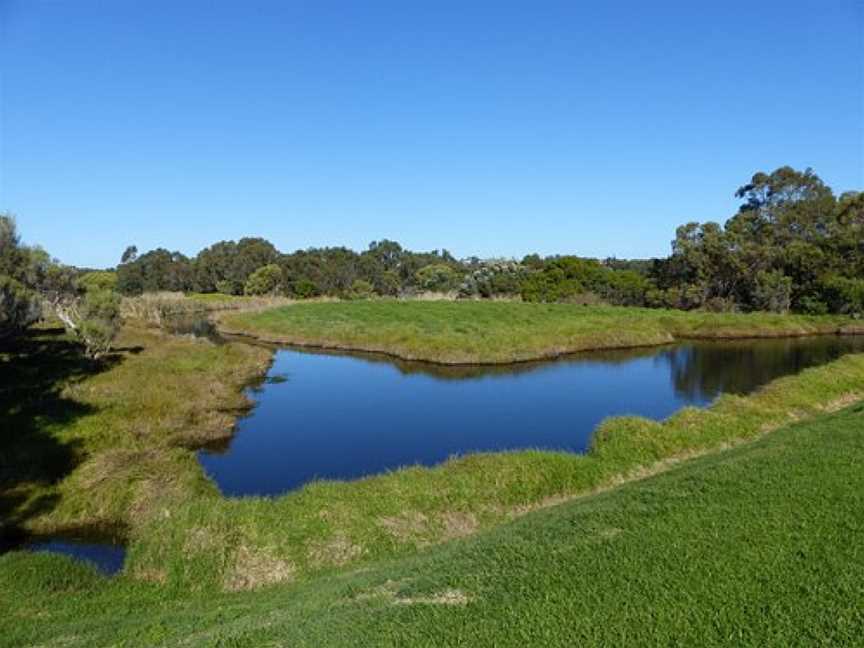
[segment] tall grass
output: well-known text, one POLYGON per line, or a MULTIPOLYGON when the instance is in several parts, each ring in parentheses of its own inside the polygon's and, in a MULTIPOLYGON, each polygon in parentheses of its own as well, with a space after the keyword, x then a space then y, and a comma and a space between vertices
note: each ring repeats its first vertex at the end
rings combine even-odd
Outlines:
MULTIPOLYGON (((86 567, 61 556, 12 554, 0 558, 0 646, 43 645, 86 646, 223 645, 374 646, 385 645, 606 646, 683 645, 716 646, 859 645, 864 629, 862 582, 864 578, 864 474, 861 470, 863 408, 858 407, 787 427, 751 444, 684 463, 661 475, 539 511, 470 538, 433 547, 408 557, 371 562, 362 569, 345 569, 303 583, 244 592, 218 592, 142 583, 124 575, 108 580, 86 567)), ((208 537, 199 527, 190 537, 188 550, 206 545, 208 537)), ((265 574, 251 550, 244 553, 249 574, 265 574)), ((277 549, 265 545, 258 555, 272 555, 277 549)))
MULTIPOLYGON (((57 354, 51 333, 27 354, 33 366, 20 374, 21 391, 29 400, 10 399, 7 415, 9 456, 38 457, 47 441, 70 449, 76 458, 52 479, 34 478, 26 461, 14 465, 0 488, 4 518, 29 531, 50 532, 89 525, 126 527, 130 546, 125 577, 184 589, 237 590, 307 579, 315 574, 388 557, 407 555, 423 547, 490 528, 524 513, 663 470, 678 460, 756 438, 789 422, 809 418, 864 397, 864 356, 847 356, 831 364, 776 381, 749 397, 724 396, 707 410, 685 409, 663 423, 637 418, 615 418, 602 423, 588 455, 538 451, 478 454, 455 458, 433 468, 411 467, 353 482, 317 482, 279 498, 225 499, 202 473, 193 447, 229 435, 234 418, 247 406, 241 387, 266 369, 271 355, 259 347, 240 344, 215 345, 165 336, 128 326, 120 340, 117 360, 94 371, 75 369, 55 378, 40 376, 57 354), (58 398, 46 409, 45 385, 58 398)), ((488 322, 495 321, 484 304, 488 322)), ((14 353, 3 362, 16 363, 14 353)))
POLYGON ((554 357, 578 351, 661 345, 682 338, 728 338, 792 336, 839 332, 854 322, 847 318, 760 314, 723 314, 599 306, 590 307, 561 304, 531 304, 515 302, 430 302, 379 300, 375 301, 316 304, 297 304, 281 308, 240 314, 226 314, 219 319, 225 331, 250 335, 272 342, 388 353, 402 358, 452 364, 505 363, 554 357))

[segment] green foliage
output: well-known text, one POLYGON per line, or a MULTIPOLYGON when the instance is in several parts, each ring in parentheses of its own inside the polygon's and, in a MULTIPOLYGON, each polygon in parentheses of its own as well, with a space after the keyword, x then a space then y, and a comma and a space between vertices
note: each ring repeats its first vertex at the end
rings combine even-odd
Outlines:
POLYGON ((92 271, 79 276, 76 281, 77 285, 85 292, 105 291, 116 291, 118 279, 116 272, 108 271, 92 271))
POLYGON ((849 193, 836 200, 831 191, 811 169, 801 172, 782 166, 771 174, 758 173, 735 194, 744 201, 737 214, 722 227, 716 223, 690 223, 678 229, 671 258, 656 261, 650 274, 659 292, 651 292, 649 303, 682 308, 702 307, 720 300, 745 310, 793 311, 807 313, 854 312, 856 300, 845 281, 859 279, 864 271, 864 248, 860 243, 864 238, 864 200, 859 193, 849 193))
POLYGON ((9 215, 0 214, 0 338, 17 335, 41 317, 41 301, 38 294, 40 280, 50 260, 42 250, 27 248, 21 245, 14 219, 9 215))
POLYGON ((538 272, 528 276, 522 283, 521 288, 522 299, 527 302, 540 302, 545 303, 566 302, 585 292, 584 286, 576 279, 569 279, 556 272, 538 272))
POLYGON ((636 271, 628 269, 614 269, 596 260, 569 256, 561 256, 533 262, 534 271, 521 283, 521 292, 523 300, 531 302, 569 302, 584 301, 587 295, 597 295, 611 304, 620 305, 644 305, 651 284, 645 276, 636 271))
POLYGON ((291 288, 295 297, 302 299, 307 299, 315 297, 320 294, 318 288, 315 283, 308 279, 300 279, 292 284, 291 288))
POLYGON ((84 344, 87 355, 93 358, 97 358, 110 351, 113 342, 119 330, 121 322, 120 313, 120 296, 112 291, 104 290, 91 290, 85 294, 78 308, 76 327, 73 331, 84 344))
POLYGON ((831 274, 823 277, 821 281, 822 293, 830 309, 834 312, 852 314, 860 316, 864 313, 864 278, 852 278, 831 274))
MULTIPOLYGON (((139 255, 134 245, 126 249, 117 272, 117 290, 130 296, 152 291, 216 292, 243 295, 252 275, 262 267, 278 266, 281 271, 280 285, 286 294, 301 298, 319 295, 349 296, 356 281, 368 282, 376 295, 410 296, 422 291, 458 292, 462 298, 520 297, 532 302, 608 303, 618 305, 718 311, 787 310, 802 313, 848 313, 860 311, 853 283, 864 275, 864 194, 850 191, 836 199, 830 189, 812 170, 798 171, 784 166, 771 173, 757 173, 735 193, 743 201, 737 213, 724 224, 690 222, 677 228, 669 258, 652 260, 588 259, 571 256, 540 257, 536 254, 526 255, 521 263, 508 260, 455 259, 448 251, 414 252, 389 239, 374 241, 361 253, 342 247, 311 248, 284 254, 262 237, 220 242, 200 251, 194 260, 162 248, 139 255)), ((37 275, 44 262, 33 249, 25 266, 37 275)), ((255 278, 249 288, 267 294, 272 289, 255 278)), ((17 277, 26 287, 32 284, 17 277)))
POLYGON ((257 296, 266 295, 275 295, 281 292, 282 282, 282 271, 279 265, 275 264, 269 264, 258 269, 251 274, 245 284, 245 294, 257 296))
POLYGON ((235 296, 242 295, 245 287, 240 283, 236 281, 225 279, 223 279, 216 282, 215 286, 217 293, 228 296, 235 296))
POLYGON ((117 291, 126 295, 138 295, 144 292, 168 291, 173 292, 185 291, 192 283, 193 268, 189 259, 179 252, 171 252, 163 248, 159 248, 136 257, 129 261, 120 264, 117 269, 117 291))
POLYGON ((450 265, 440 263, 428 265, 422 268, 415 274, 417 285, 422 290, 434 292, 449 292, 457 288, 461 280, 461 275, 450 266, 450 265))
POLYGON ((350 289, 346 295, 348 299, 357 300, 370 299, 374 294, 374 286, 369 282, 361 279, 357 279, 352 284, 350 289))
POLYGON ((754 307, 758 310, 780 313, 788 312, 791 303, 792 279, 786 276, 779 270, 772 271, 760 271, 757 275, 752 297, 754 307))
POLYGON ((520 263, 510 260, 475 261, 470 271, 464 278, 459 287, 459 296, 464 297, 476 297, 489 298, 501 296, 514 296, 519 294, 522 284, 528 273, 528 269, 520 263))
POLYGON ((21 283, 9 276, 0 275, 0 339, 17 334, 38 320, 41 314, 38 300, 33 292, 25 288, 21 283))

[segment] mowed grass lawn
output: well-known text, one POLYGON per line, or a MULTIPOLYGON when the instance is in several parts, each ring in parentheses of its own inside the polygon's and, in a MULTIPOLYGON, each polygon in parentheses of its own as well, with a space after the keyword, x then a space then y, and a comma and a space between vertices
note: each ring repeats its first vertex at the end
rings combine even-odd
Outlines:
POLYGON ((107 580, 63 557, 14 553, 0 557, 0 645, 259 646, 620 646, 663 645, 726 646, 861 645, 864 627, 864 408, 861 404, 803 423, 788 426, 738 448, 681 463, 665 473, 539 511, 475 536, 430 548, 410 557, 383 561, 298 584, 237 593, 196 593, 125 579, 107 580))
POLYGON ((721 314, 604 306, 590 307, 562 304, 533 304, 516 302, 372 300, 368 301, 296 304, 258 312, 224 315, 221 319, 222 330, 252 335, 271 342, 382 352, 408 359, 448 363, 502 363, 552 357, 577 351, 659 345, 673 342, 676 338, 697 337, 710 338, 761 337, 834 333, 854 325, 850 319, 836 316, 819 317, 766 314, 721 314))

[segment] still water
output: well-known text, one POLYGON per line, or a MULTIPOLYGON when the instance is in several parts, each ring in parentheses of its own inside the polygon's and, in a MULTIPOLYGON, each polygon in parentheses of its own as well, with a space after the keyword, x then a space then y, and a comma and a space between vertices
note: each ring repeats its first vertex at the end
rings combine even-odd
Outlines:
POLYGON ((251 391, 257 407, 238 424, 236 434, 226 446, 200 451, 200 463, 227 496, 277 495, 317 479, 351 479, 415 464, 433 465, 453 456, 472 452, 536 448, 583 452, 589 448, 594 429, 605 417, 631 414, 662 420, 686 405, 706 406, 722 393, 747 394, 774 379, 831 361, 849 352, 864 352, 863 337, 828 336, 793 339, 687 343, 663 348, 578 354, 552 362, 497 366, 451 367, 386 360, 381 357, 279 349, 265 384, 251 391))
POLYGON ((59 553, 89 563, 106 575, 113 575, 122 570, 125 558, 125 548, 120 544, 104 543, 74 539, 63 539, 51 538, 46 540, 28 542, 22 548, 29 551, 59 553))

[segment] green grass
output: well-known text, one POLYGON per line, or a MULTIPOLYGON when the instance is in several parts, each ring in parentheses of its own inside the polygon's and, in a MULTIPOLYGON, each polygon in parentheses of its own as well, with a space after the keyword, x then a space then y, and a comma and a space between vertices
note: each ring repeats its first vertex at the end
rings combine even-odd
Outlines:
POLYGON ((860 645, 864 625, 864 409, 861 405, 786 427, 737 448, 684 462, 664 473, 529 514, 486 533, 425 549, 409 557, 374 561, 362 569, 328 574, 314 580, 238 593, 196 592, 138 582, 126 575, 109 581, 61 556, 15 554, 0 556, 0 645, 185 645, 276 646, 463 645, 467 646, 678 645, 723 646, 860 645))
MULTIPOLYGON (((124 574, 110 583, 58 557, 9 555, 0 560, 0 625, 2 640, 58 636, 96 643, 135 633, 139 644, 150 644, 209 627, 229 635, 236 630, 263 641, 272 615, 279 633, 288 622, 308 630, 310 639, 357 623, 359 643, 372 605, 382 619, 405 613, 411 622, 386 632, 414 632, 413 610, 463 609, 437 605, 391 605, 388 596, 422 596, 425 577, 389 592, 403 567, 428 548, 502 528, 526 514, 672 468, 681 460, 758 438, 795 420, 810 421, 827 411, 864 398, 864 356, 853 356, 776 381, 749 397, 723 396, 709 410, 685 409, 663 423, 630 417, 604 421, 588 455, 534 451, 469 455, 432 468, 413 467, 353 482, 318 482, 279 498, 224 499, 203 473, 194 455, 196 445, 229 435, 231 423, 247 404, 240 388, 269 364, 270 352, 245 344, 212 345, 128 326, 119 339, 117 352, 101 364, 84 361, 72 342, 56 331, 35 331, 15 348, 0 352, 2 426, 0 441, 0 531, 19 530, 48 533, 83 527, 119 528, 130 546, 124 574), (341 618, 340 595, 346 586, 362 596, 341 618), (362 568, 383 576, 338 576, 362 568), (333 624, 315 625, 315 617, 333 618, 333 624)), ((473 587, 465 590, 494 602, 502 592, 473 587)), ((515 567, 509 578, 528 577, 515 567)))
POLYGON ((45 533, 85 527, 121 529, 130 546, 125 574, 132 580, 158 583, 170 589, 218 591, 250 589, 270 584, 303 581, 338 569, 411 554, 423 547, 492 528, 529 510, 611 486, 680 459, 755 437, 792 420, 816 416, 832 405, 864 397, 864 356, 853 356, 777 381, 750 397, 723 396, 708 410, 687 408, 663 423, 637 418, 614 418, 602 423, 588 455, 538 451, 476 454, 453 459, 433 468, 412 467, 353 482, 318 482, 277 498, 225 499, 205 476, 195 457, 194 446, 229 433, 231 422, 246 404, 239 388, 269 363, 269 352, 243 343, 220 346, 164 336, 139 329, 126 329, 117 358, 103 367, 77 367, 80 355, 62 352, 70 343, 60 336, 37 333, 24 348, 6 356, 5 365, 20 373, 3 399, 9 433, 2 437, 0 497, 5 527, 45 533))
POLYGON ((515 302, 441 302, 375 300, 350 302, 297 304, 259 312, 224 315, 220 324, 225 331, 252 335, 267 341, 388 353, 402 358, 452 364, 503 363, 553 357, 576 351, 661 345, 679 338, 724 338, 789 336, 836 332, 853 323, 847 318, 761 314, 725 314, 611 307, 588 307, 559 304, 530 304, 515 302))
POLYGON ((20 531, 45 533, 84 527, 130 527, 179 500, 217 491, 205 477, 189 448, 230 436, 236 415, 249 406, 241 388, 268 367, 271 355, 263 349, 241 344, 216 345, 171 337, 143 328, 128 327, 120 334, 115 352, 98 364, 83 358, 79 348, 59 330, 34 330, 13 348, 0 349, 0 417, 3 423, 0 438, 0 537, 20 531))

